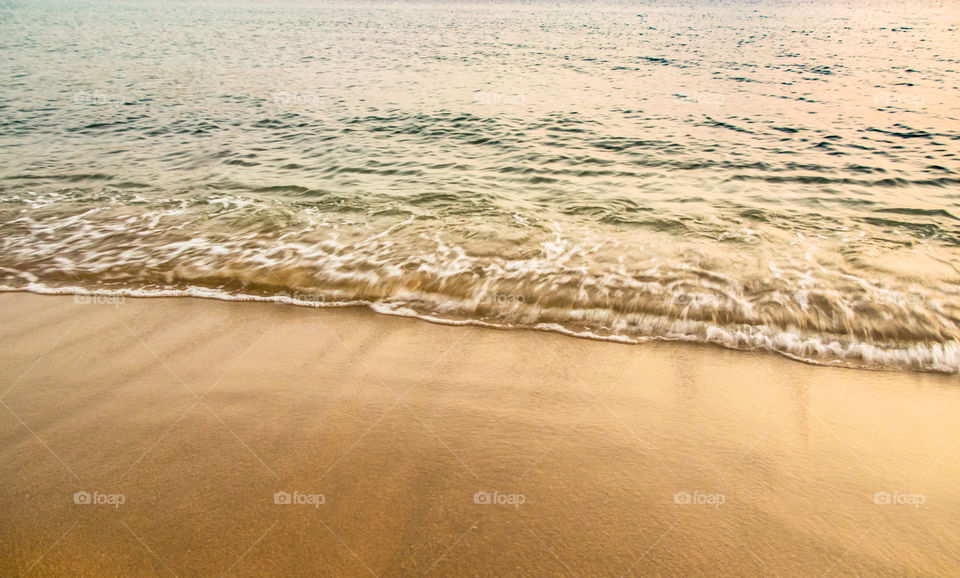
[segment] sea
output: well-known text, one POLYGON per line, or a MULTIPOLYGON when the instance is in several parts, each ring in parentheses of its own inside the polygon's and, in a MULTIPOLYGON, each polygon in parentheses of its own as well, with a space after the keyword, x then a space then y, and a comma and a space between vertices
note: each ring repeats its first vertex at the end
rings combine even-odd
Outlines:
POLYGON ((0 8, 0 290, 97 297, 197 297, 309 307, 357 307, 444 323, 552 331, 617 342, 683 341, 778 354, 810 363, 870 369, 958 373, 960 358, 960 5, 939 1, 425 2, 3 0, 0 8))

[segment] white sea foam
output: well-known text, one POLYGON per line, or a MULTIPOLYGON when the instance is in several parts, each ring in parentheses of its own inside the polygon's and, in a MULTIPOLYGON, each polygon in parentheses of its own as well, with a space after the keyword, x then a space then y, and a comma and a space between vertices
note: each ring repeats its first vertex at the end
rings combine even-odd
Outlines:
POLYGON ((929 372, 960 373, 960 342, 932 343, 917 343, 902 347, 891 345, 886 346, 859 341, 848 341, 844 343, 834 337, 809 335, 766 327, 722 327, 686 320, 657 319, 648 324, 648 331, 656 327, 656 332, 645 335, 642 331, 629 335, 572 328, 556 322, 534 323, 530 324, 451 317, 421 312, 399 301, 388 302, 356 300, 334 301, 316 301, 298 298, 285 292, 272 295, 233 293, 205 287, 190 287, 182 289, 101 289, 90 291, 78 286, 51 287, 39 282, 32 282, 18 287, 0 285, 0 292, 22 291, 46 295, 67 295, 72 294, 153 298, 191 297, 231 301, 269 302, 302 307, 327 308, 364 306, 379 314, 415 318, 439 324, 507 329, 533 329, 559 333, 575 337, 622 343, 637 344, 653 340, 689 342, 720 345, 729 349, 774 352, 795 360, 821 365, 832 365, 868 369, 904 369, 929 372))

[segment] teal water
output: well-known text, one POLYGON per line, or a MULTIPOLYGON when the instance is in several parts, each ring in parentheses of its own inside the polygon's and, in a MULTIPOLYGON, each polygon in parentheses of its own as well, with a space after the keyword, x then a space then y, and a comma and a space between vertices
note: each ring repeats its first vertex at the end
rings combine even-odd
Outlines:
POLYGON ((622 5, 439 3, 210 3, 146 2, 16 2, 0 4, 0 284, 6 290, 202 296, 319 306, 366 305, 378 311, 448 322, 539 328, 613 340, 679 339, 766 350, 817 363, 954 372, 960 368, 960 201, 959 10, 946 4, 748 2, 622 5))

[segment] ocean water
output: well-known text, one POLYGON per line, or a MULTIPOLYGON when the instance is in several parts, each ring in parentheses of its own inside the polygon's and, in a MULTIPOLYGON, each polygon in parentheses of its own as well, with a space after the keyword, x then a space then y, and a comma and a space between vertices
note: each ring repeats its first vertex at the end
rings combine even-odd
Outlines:
POLYGON ((256 299, 301 306, 368 306, 377 311, 447 322, 544 329, 617 341, 684 340, 775 352, 815 363, 944 372, 960 370, 960 9, 948 2, 708 2, 624 4, 205 2, 14 2, 0 4, 0 286, 3 290, 256 299))

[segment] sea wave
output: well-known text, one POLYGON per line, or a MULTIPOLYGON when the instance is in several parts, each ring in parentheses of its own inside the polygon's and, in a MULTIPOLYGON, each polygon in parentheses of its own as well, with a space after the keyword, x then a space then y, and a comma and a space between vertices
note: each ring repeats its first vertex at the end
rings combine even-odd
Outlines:
MULTIPOLYGON (((729 348, 773 351, 809 362, 947 372, 959 370, 960 305, 957 270, 932 251, 905 253, 913 266, 925 259, 942 269, 939 279, 927 267, 919 272, 884 270, 871 251, 889 254, 885 239, 844 230, 833 236, 785 234, 770 215, 754 219, 756 229, 737 224, 741 209, 729 220, 701 221, 647 211, 626 199, 598 199, 560 205, 574 217, 561 222, 554 215, 507 211, 500 199, 481 196, 457 203, 488 203, 492 208, 482 223, 453 211, 439 216, 436 207, 424 214, 414 202, 377 204, 368 198, 365 212, 332 210, 328 205, 303 201, 296 193, 271 191, 244 195, 211 193, 162 198, 139 193, 76 192, 7 195, 0 204, 0 280, 3 290, 45 293, 96 291, 133 297, 180 296, 266 301, 305 306, 368 306, 375 311, 445 322, 554 330, 587 337, 630 342, 658 339, 715 343, 729 348), (644 226, 645 232, 623 225, 626 218, 644 226)), ((943 216, 915 210, 903 218, 926 219, 943 216)))
POLYGON ((897 10, 876 10, 869 18, 849 7, 835 7, 811 29, 803 10, 761 14, 753 6, 707 11, 699 21, 674 8, 611 6, 533 8, 539 25, 531 27, 527 11, 464 10, 426 45, 418 31, 439 30, 436 10, 372 11, 359 7, 290 7, 261 14, 241 8, 202 15, 141 7, 107 12, 93 5, 72 12, 94 32, 79 38, 46 10, 25 8, 8 44, 15 51, 0 111, 0 284, 7 290, 260 300, 303 306, 354 305, 446 323, 541 329, 625 342, 667 338, 773 352, 812 362, 864 367, 956 372, 960 325, 960 237, 956 130, 942 128, 958 109, 942 87, 953 85, 956 65, 933 49, 954 36, 943 10, 925 12, 928 23, 903 29, 897 10), (185 31, 189 44, 141 43, 142 31, 158 26, 185 31), (281 26, 283 34, 248 34, 250 25, 281 26), (320 34, 329 43, 289 42, 320 34), (748 22, 758 33, 728 35, 748 22), (106 51, 97 38, 117 38, 106 51))
POLYGON ((835 335, 820 335, 761 326, 740 325, 722 326, 693 320, 649 317, 644 324, 620 320, 613 331, 585 329, 582 321, 589 313, 572 311, 569 318, 577 318, 578 323, 567 325, 557 322, 531 322, 523 320, 462 318, 456 315, 458 308, 451 303, 446 304, 443 312, 428 313, 411 308, 424 300, 368 301, 363 300, 328 301, 311 294, 281 291, 273 295, 233 293, 207 287, 189 287, 182 289, 105 289, 90 290, 76 286, 50 287, 38 281, 18 286, 0 285, 0 292, 28 292, 45 295, 76 295, 83 304, 92 296, 146 298, 165 298, 188 297, 229 301, 266 302, 294 306, 319 308, 366 307, 380 314, 415 318, 435 323, 450 325, 466 325, 500 329, 530 329, 560 333, 579 338, 633 344, 657 340, 713 344, 736 350, 773 352, 794 360, 819 365, 876 370, 909 370, 952 374, 960 372, 960 341, 954 340, 941 343, 872 343, 835 335), (623 329, 631 324, 629 333, 617 333, 615 329, 623 329))

